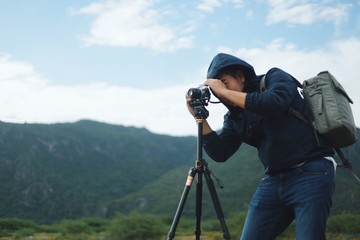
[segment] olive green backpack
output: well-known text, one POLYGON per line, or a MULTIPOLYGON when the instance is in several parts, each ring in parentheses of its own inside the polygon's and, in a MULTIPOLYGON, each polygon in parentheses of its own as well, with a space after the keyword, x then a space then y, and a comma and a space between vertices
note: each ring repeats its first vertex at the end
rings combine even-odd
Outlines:
MULTIPOLYGON (((302 89, 302 94, 312 112, 312 119, 308 118, 297 110, 291 108, 288 110, 291 114, 312 126, 317 134, 321 135, 325 139, 331 144, 342 161, 342 166, 349 169, 359 183, 360 180, 353 171, 351 165, 340 149, 341 148, 349 146, 355 143, 357 139, 355 123, 350 104, 354 103, 353 102, 339 82, 335 78, 334 76, 327 71, 323 71, 316 76, 306 80, 301 84, 294 78, 298 87, 302 89)), ((265 74, 260 81, 260 88, 261 92, 266 91, 265 80, 265 74)))

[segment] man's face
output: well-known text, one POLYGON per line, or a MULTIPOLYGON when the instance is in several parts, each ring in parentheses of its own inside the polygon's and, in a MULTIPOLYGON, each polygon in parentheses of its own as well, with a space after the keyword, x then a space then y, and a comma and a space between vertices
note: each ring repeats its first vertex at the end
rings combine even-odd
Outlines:
POLYGON ((226 74, 223 75, 219 78, 226 87, 227 89, 241 92, 243 91, 245 79, 243 74, 240 72, 239 71, 236 75, 236 77, 226 74))

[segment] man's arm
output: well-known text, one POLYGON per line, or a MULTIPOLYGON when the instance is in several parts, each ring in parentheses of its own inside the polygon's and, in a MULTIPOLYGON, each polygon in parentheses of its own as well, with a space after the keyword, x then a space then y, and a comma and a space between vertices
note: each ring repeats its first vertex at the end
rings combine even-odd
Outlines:
POLYGON ((211 88, 222 101, 225 101, 231 105, 239 107, 243 109, 245 108, 246 96, 247 94, 243 92, 227 89, 225 85, 221 80, 215 79, 209 79, 204 83, 211 88))

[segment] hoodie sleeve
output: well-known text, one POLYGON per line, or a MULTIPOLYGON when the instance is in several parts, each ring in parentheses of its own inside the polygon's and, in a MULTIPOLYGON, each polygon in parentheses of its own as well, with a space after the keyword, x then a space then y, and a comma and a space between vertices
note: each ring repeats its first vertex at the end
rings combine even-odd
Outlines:
POLYGON ((295 82, 289 74, 280 69, 276 68, 272 68, 267 72, 265 79, 266 90, 262 93, 258 92, 247 93, 245 103, 245 107, 247 111, 255 112, 260 115, 267 116, 277 116, 282 114, 289 109, 293 100, 298 93, 297 86, 295 82))
POLYGON ((238 149, 241 145, 242 141, 237 135, 234 131, 231 126, 233 125, 232 120, 229 119, 229 114, 226 114, 224 118, 224 124, 222 129, 220 133, 214 132, 203 136, 203 147, 206 152, 214 161, 219 162, 224 162, 234 154, 238 149))

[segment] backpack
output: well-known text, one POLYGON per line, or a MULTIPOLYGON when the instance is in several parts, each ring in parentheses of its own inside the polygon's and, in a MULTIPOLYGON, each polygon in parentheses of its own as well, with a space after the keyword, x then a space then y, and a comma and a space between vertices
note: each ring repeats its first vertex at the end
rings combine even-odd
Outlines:
MULTIPOLYGON (((310 125, 314 128, 315 135, 318 139, 318 134, 331 144, 342 161, 342 166, 349 169, 349 170, 360 184, 360 178, 353 172, 351 164, 346 158, 340 149, 340 148, 349 146, 353 144, 357 141, 356 128, 350 104, 354 103, 353 102, 339 82, 335 78, 334 76, 327 71, 323 71, 316 76, 306 80, 301 84, 292 76, 298 87, 302 89, 301 92, 312 113, 312 119, 310 119, 298 111, 292 108, 288 110, 289 113, 310 125)), ((260 81, 260 91, 262 92, 266 90, 265 81, 265 74, 260 81)))

